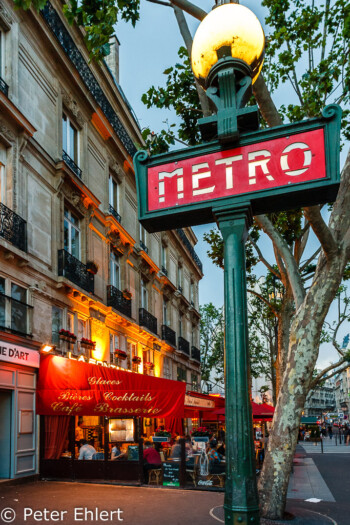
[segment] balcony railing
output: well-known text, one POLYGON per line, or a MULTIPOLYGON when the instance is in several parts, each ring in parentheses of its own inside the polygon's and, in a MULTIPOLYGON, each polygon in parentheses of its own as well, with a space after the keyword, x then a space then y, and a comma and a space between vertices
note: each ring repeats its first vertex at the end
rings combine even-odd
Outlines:
POLYGON ((155 317, 145 309, 140 307, 139 312, 139 325, 144 327, 146 328, 155 334, 157 334, 157 318, 155 317))
POLYGON ((65 277, 72 282, 88 292, 94 293, 94 275, 88 272, 86 265, 81 262, 67 251, 63 249, 58 250, 58 275, 65 277))
POLYGON ((71 170, 79 179, 82 179, 82 171, 77 165, 71 157, 63 150, 62 153, 62 158, 65 163, 71 170))
POLYGON ((7 98, 8 96, 8 92, 9 88, 5 81, 0 77, 0 91, 4 93, 7 98))
POLYGON ((121 216, 114 208, 110 203, 109 205, 109 214, 113 216, 120 224, 121 222, 121 216))
POLYGON ((131 313, 132 309, 131 299, 127 299, 124 297, 123 292, 118 289, 112 285, 107 285, 107 305, 117 310, 126 316, 131 317, 131 313))
POLYGON ((182 294, 183 293, 183 289, 182 286, 179 285, 177 289, 178 289, 178 291, 182 294))
POLYGON ((190 343, 182 337, 180 335, 178 338, 178 350, 184 353, 188 356, 190 356, 190 343))
POLYGON ((189 252, 191 257, 201 272, 203 273, 203 270, 202 263, 199 258, 193 247, 182 229, 178 229, 176 230, 183 243, 189 252))
POLYGON ((24 336, 32 336, 29 332, 29 327, 32 323, 32 317, 33 307, 0 292, 0 329, 9 331, 12 333, 24 336))
POLYGON ((142 250, 146 253, 148 254, 148 247, 143 243, 144 242, 140 240, 140 243, 139 243, 141 250, 142 250))
POLYGON ((194 346, 192 346, 191 349, 191 358, 199 362, 201 361, 200 354, 200 350, 194 346))
POLYGON ((161 272, 166 276, 168 276, 168 272, 166 268, 163 266, 162 265, 161 272))
POLYGON ((2 203, 0 201, 0 236, 21 250, 27 252, 26 227, 26 221, 2 203))
POLYGON ((162 340, 163 340, 169 344, 174 347, 176 347, 176 332, 166 325, 163 324, 162 327, 162 340))

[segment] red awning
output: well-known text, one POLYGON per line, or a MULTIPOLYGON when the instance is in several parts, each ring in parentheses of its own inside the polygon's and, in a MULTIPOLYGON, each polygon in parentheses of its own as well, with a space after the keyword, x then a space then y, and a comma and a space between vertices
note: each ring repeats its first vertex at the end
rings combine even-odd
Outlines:
MULTIPOLYGON (((259 404, 252 402, 252 414, 254 420, 262 420, 271 421, 275 410, 274 407, 265 403, 259 404)), ((208 413, 203 413, 201 418, 205 421, 225 421, 225 407, 220 407, 222 408, 217 408, 208 413)))
POLYGON ((82 362, 53 355, 41 357, 37 390, 37 413, 43 415, 96 415, 113 417, 130 416, 153 418, 176 417, 180 418, 184 417, 184 409, 185 383, 128 372, 111 368, 82 362))

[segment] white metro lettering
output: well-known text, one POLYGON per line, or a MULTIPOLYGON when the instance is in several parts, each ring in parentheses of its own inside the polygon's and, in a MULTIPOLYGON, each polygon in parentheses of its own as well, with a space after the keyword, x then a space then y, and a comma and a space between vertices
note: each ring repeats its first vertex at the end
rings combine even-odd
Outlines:
POLYGON ((225 173, 226 171, 226 189, 232 189, 233 187, 233 170, 232 166, 233 162, 243 159, 243 155, 238 155, 230 157, 229 157, 222 159, 216 160, 215 163, 217 165, 225 164, 226 166, 225 173))
POLYGON ((177 182, 178 199, 179 199, 184 197, 183 190, 183 168, 178 168, 171 172, 159 172, 159 202, 164 202, 165 198, 164 196, 165 192, 165 187, 164 178, 173 178, 171 177, 176 176, 178 177, 177 182))
POLYGON ((248 167, 249 185, 256 184, 256 169, 259 165, 261 167, 262 171, 266 176, 269 181, 273 181, 274 179, 270 173, 267 165, 271 157, 271 153, 267 150, 258 150, 260 151, 252 152, 248 153, 248 167), (253 160, 260 156, 264 156, 265 158, 258 160, 253 160))
POLYGON ((310 165, 311 165, 312 155, 311 151, 308 145, 302 142, 297 142, 291 144, 284 149, 281 156, 280 160, 280 164, 282 169, 287 175, 292 176, 296 176, 300 175, 304 173, 308 170, 310 165), (304 157, 303 168, 295 170, 290 170, 288 162, 288 153, 295 149, 299 149, 304 150, 304 157))
POLYGON ((199 180, 205 178, 211 177, 211 171, 206 171, 201 173, 197 173, 199 170, 204 169, 208 169, 209 167, 208 163, 204 163, 196 164, 192 166, 192 180, 193 192, 193 196, 200 195, 213 192, 215 187, 215 185, 214 185, 210 187, 200 189, 196 189, 194 188, 199 188, 199 180))

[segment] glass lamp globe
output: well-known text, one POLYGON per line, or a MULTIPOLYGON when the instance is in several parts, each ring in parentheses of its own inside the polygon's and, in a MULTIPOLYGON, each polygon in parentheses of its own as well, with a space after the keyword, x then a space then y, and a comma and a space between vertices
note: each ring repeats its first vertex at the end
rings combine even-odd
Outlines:
POLYGON ((241 5, 229 3, 221 5, 210 12, 203 20, 197 30, 193 41, 191 57, 192 70, 196 78, 203 87, 210 70, 218 61, 221 56, 220 49, 224 49, 226 57, 231 47, 231 57, 241 60, 250 66, 253 84, 257 78, 263 65, 265 38, 261 24, 255 14, 249 9, 241 5))

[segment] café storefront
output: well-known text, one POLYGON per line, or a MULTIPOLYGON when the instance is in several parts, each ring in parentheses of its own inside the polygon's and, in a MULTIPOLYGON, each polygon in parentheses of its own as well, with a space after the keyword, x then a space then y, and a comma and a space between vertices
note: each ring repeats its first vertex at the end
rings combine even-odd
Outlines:
POLYGON ((62 479, 101 480, 143 483, 142 445, 143 420, 151 418, 163 419, 184 417, 185 384, 183 383, 78 361, 53 355, 49 355, 41 358, 37 391, 37 412, 40 416, 40 476, 44 479, 62 479), (79 447, 81 438, 90 442, 96 451, 92 460, 79 459, 79 447), (122 453, 114 460, 112 452, 115 446, 122 453))

